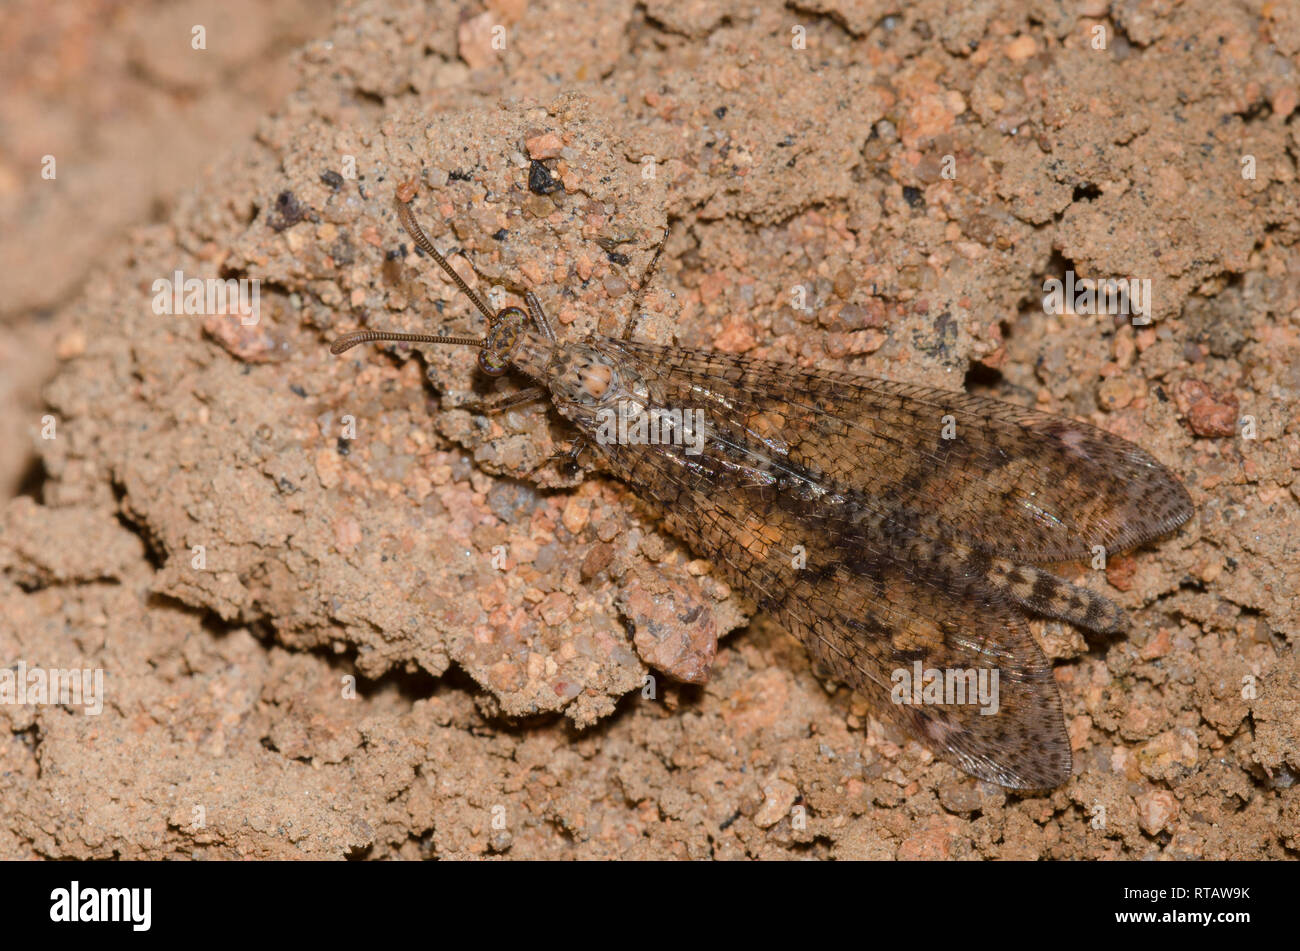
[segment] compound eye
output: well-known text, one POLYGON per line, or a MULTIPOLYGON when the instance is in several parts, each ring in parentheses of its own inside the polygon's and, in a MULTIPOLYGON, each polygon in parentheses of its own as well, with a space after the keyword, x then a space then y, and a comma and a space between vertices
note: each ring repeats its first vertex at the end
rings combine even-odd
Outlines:
MULTIPOLYGON (((512 351, 522 334, 526 315, 517 308, 507 308, 499 312, 492 322, 486 337, 484 353, 492 352, 497 355, 496 362, 505 363, 505 356, 512 351)), ((490 364, 495 365, 492 361, 485 362, 481 356, 480 365, 486 369, 490 364)), ((488 371, 500 374, 504 370, 488 371)))
POLYGON ((509 368, 509 362, 502 354, 489 350, 480 350, 478 357, 478 364, 483 373, 493 376, 499 376, 505 373, 509 368))

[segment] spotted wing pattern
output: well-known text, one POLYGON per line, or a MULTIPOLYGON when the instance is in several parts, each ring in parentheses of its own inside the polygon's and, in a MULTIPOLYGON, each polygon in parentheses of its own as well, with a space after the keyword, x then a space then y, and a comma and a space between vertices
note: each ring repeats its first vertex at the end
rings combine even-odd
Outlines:
POLYGON ((1167 532, 1191 516, 1191 502, 1178 480, 1142 449, 1088 425, 978 397, 839 373, 809 371, 737 356, 597 338, 598 348, 645 379, 655 408, 703 410, 703 451, 693 456, 680 444, 600 446, 610 469, 660 510, 670 527, 800 639, 823 668, 855 689, 924 744, 979 778, 1018 788, 1049 788, 1068 778, 1072 762, 1058 693, 1049 664, 1029 634, 1024 612, 1050 613, 1102 631, 1117 627, 1121 617, 1111 602, 1026 563, 1084 558, 1096 544, 1116 552, 1167 532))

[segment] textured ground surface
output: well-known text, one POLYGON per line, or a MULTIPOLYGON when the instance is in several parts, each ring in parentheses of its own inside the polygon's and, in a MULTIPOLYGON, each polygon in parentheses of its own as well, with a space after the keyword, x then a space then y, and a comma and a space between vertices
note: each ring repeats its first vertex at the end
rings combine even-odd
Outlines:
MULTIPOLYGON (((185 171, 186 191, 152 196, 114 221, 157 221, 90 249, 61 240, 84 174, 65 162, 56 183, 30 181, 44 145, 2 153, 0 195, 23 223, 4 243, 5 287, 22 287, 0 332, 13 498, 0 511, 0 655, 6 664, 104 668, 109 698, 98 718, 55 707, 0 707, 0 856, 553 857, 1288 857, 1300 850, 1300 614, 1293 600, 1300 580, 1300 221, 1298 205, 1300 14, 1288 3, 1001 2, 833 3, 494 2, 487 6, 388 2, 287 6, 274 38, 225 50, 227 74, 291 67, 288 96, 243 97, 238 122, 185 171), (437 245, 463 247, 479 269, 478 286, 535 287, 564 336, 618 328, 665 223, 674 222, 639 336, 982 392, 1089 420, 1146 446, 1183 476, 1199 511, 1178 536, 1094 570, 1065 569, 1130 611, 1125 636, 1089 642, 1068 626, 1035 623, 1061 685, 1078 775, 1053 793, 1021 797, 975 782, 869 718, 861 699, 816 678, 799 643, 758 617, 614 481, 530 471, 566 441, 562 420, 537 404, 485 419, 455 407, 492 390, 467 351, 358 350, 332 358, 328 338, 361 325, 476 333, 478 318, 411 249, 390 205, 404 182, 437 245), (262 280, 261 323, 154 315, 151 285, 175 272, 262 280), (1042 311, 1042 282, 1065 273, 1151 279, 1154 323, 1042 311), (644 684, 649 646, 628 636, 725 633, 707 685, 644 684), (528 188, 533 159, 563 186, 543 195, 528 188), (275 44, 316 37, 290 58, 275 44)), ((122 74, 166 93, 154 109, 175 109, 213 79, 157 38, 131 47, 127 10, 94 27, 147 65, 122 74)), ((29 122, 33 91, 7 76, 5 124, 29 122)), ((61 117, 72 138, 87 118, 73 96, 61 117)), ((111 176, 112 150, 86 165, 111 176)))

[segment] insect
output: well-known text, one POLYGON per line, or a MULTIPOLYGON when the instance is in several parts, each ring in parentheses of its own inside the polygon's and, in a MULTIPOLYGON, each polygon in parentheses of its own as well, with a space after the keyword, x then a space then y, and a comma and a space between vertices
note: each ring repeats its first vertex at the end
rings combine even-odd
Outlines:
POLYGON ((481 371, 498 376, 513 368, 538 384, 497 407, 546 396, 580 434, 571 458, 590 445, 609 470, 659 511, 668 527, 802 641, 818 666, 859 692, 922 744, 975 777, 1013 788, 1050 789, 1070 777, 1072 762, 1059 693, 1048 661, 1029 633, 1028 614, 1061 619, 1096 632, 1118 631, 1123 612, 1107 598, 1050 574, 1039 565, 1123 551, 1171 531, 1192 516, 1192 501, 1176 477, 1139 446, 1086 424, 962 392, 631 340, 636 308, 622 337, 594 335, 569 343, 557 339, 535 293, 525 292, 527 308, 490 309, 432 245, 405 202, 397 202, 398 215, 414 242, 437 262, 489 322, 484 338, 361 330, 342 335, 330 347, 336 355, 368 340, 450 344, 478 348, 481 371))

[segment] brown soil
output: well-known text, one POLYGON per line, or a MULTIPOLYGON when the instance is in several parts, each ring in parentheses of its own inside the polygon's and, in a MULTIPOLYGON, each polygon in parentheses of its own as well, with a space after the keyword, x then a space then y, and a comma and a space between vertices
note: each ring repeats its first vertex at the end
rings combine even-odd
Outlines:
POLYGON ((0 387, 7 404, 0 536, 0 657, 6 665, 103 668, 108 696, 99 717, 58 706, 0 706, 0 857, 390 857, 1285 858, 1300 850, 1300 610, 1300 481, 1300 221, 1298 210, 1300 8, 1283 2, 755 2, 495 1, 486 6, 362 0, 335 11, 306 1, 234 4, 118 5, 11 4, 1 36, 7 65, 0 174, 6 302, 0 334, 0 387), (727 588, 616 481, 535 469, 569 434, 543 403, 485 418, 455 407, 496 390, 465 350, 362 349, 332 358, 327 340, 357 326, 477 332, 477 316, 411 248, 390 207, 405 182, 436 244, 465 249, 481 287, 535 288, 564 336, 618 328, 663 228, 673 223, 638 336, 980 392, 1088 420, 1145 446, 1182 476, 1198 506, 1194 522, 1160 545, 1067 573, 1122 603, 1132 622, 1122 637, 1088 640, 1064 624, 1034 623, 1062 689, 1077 775, 1052 793, 1020 796, 972 780, 869 717, 862 699, 817 678, 800 646, 727 588), (672 628, 685 606, 724 637, 707 685, 651 680, 626 619, 672 628), (1151 279, 1152 324, 1042 311, 1042 282, 1065 272, 1151 279), (261 322, 154 314, 152 282, 175 273, 260 279, 261 322), (541 158, 563 187, 543 196, 529 189, 530 160, 541 158), (207 53, 189 50, 190 24, 210 22, 207 53), (54 182, 35 172, 48 152, 60 157, 54 182), (791 307, 795 285, 806 288, 810 311, 791 307))

